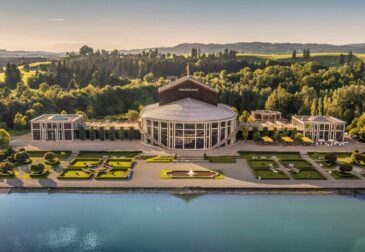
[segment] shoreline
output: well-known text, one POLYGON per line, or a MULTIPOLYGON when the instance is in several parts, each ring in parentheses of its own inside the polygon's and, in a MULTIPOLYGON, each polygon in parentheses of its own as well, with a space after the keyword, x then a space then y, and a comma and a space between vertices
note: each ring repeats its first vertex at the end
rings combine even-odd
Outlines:
POLYGON ((154 188, 148 187, 122 188, 114 187, 96 188, 74 187, 61 187, 57 188, 37 187, 39 188, 31 187, 9 187, 9 188, 0 188, 0 194, 25 193, 33 193, 38 192, 42 193, 46 192, 50 194, 53 193, 69 193, 102 194, 137 194, 154 193, 184 195, 204 195, 208 194, 247 195, 353 195, 353 196, 365 194, 365 188, 214 188, 194 187, 178 188, 174 187, 168 188, 154 188))

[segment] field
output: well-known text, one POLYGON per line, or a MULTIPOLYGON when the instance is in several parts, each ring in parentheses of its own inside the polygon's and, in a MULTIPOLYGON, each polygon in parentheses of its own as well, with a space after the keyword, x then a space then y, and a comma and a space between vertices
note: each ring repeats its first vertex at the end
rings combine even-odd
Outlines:
MULTIPOLYGON (((26 84, 28 84, 29 77, 30 78, 36 74, 37 68, 38 66, 43 65, 47 65, 52 63, 49 61, 44 61, 40 62, 36 62, 32 63, 29 64, 30 68, 30 69, 28 72, 24 70, 24 65, 18 66, 19 71, 20 70, 22 78, 22 81, 26 84)), ((5 81, 5 73, 3 72, 1 73, 0 74, 0 83, 5 81)), ((3 69, 5 72, 5 67, 3 69)), ((38 71, 41 73, 42 73, 42 71, 38 71)))

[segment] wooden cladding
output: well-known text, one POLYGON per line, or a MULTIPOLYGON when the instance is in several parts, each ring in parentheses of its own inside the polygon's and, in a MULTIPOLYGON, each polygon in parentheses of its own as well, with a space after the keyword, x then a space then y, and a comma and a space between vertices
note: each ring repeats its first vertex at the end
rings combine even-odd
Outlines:
POLYGON ((204 87, 204 86, 196 83, 188 79, 187 80, 179 84, 164 90, 159 93, 159 105, 162 105, 186 98, 192 98, 196 100, 202 101, 214 105, 218 105, 218 93, 208 87, 204 87))

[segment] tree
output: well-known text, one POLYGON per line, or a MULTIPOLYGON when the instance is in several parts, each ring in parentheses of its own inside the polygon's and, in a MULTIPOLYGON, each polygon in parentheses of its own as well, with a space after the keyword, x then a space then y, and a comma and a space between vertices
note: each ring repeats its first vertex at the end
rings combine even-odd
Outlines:
POLYGON ((146 74, 143 78, 144 81, 149 83, 152 82, 153 77, 154 79, 154 74, 150 72, 151 73, 146 74))
POLYGON ((131 140, 131 142, 134 138, 135 140, 135 130, 133 126, 131 127, 129 127, 127 135, 128 135, 129 140, 131 140))
POLYGON ((78 115, 82 115, 83 117, 83 122, 88 122, 89 121, 89 117, 88 116, 85 112, 81 111, 77 111, 76 114, 78 115))
POLYGON ((55 160, 57 156, 56 155, 54 152, 46 152, 44 155, 44 159, 50 161, 55 160))
POLYGON ((0 129, 0 148, 6 148, 10 145, 9 144, 11 137, 9 133, 4 129, 0 129))
POLYGON ((90 140, 92 140, 93 141, 96 137, 96 133, 94 128, 91 128, 89 131, 89 136, 90 140))
POLYGON ((295 139, 295 137, 297 133, 297 129, 295 128, 293 129, 292 129, 290 133, 290 137, 293 139, 295 139))
POLYGON ((109 132, 109 139, 112 141, 114 141, 116 137, 115 135, 115 131, 114 127, 110 127, 109 132))
POLYGON ((15 129, 20 130, 24 129, 27 123, 26 118, 27 117, 18 112, 15 116, 13 121, 15 129))
POLYGON ((353 54, 351 50, 348 54, 347 61, 349 63, 351 63, 353 59, 353 54))
POLYGON ((296 59, 297 57, 297 55, 296 50, 293 50, 292 55, 292 59, 296 59))
POLYGON ((80 125, 78 128, 78 133, 79 137, 81 140, 85 140, 86 139, 86 135, 85 128, 83 125, 80 125))
POLYGON ((317 115, 317 99, 313 99, 311 105, 311 115, 313 116, 317 115))
POLYGON ((253 134, 253 140, 256 141, 256 142, 261 140, 261 135, 259 131, 255 131, 253 134))
POLYGON ((137 121, 137 120, 139 117, 139 112, 135 110, 128 110, 127 114, 126 115, 128 122, 133 122, 137 121))
POLYGON ((125 138, 125 130, 121 127, 119 130, 119 136, 120 140, 124 140, 125 138))
POLYGON ((296 133, 294 139, 296 142, 300 143, 302 141, 303 135, 302 133, 296 133))
POLYGON ((12 64, 7 64, 5 71, 5 84, 8 88, 13 89, 15 89, 18 83, 21 82, 21 74, 19 70, 16 65, 12 64))
POLYGON ((263 129, 262 134, 264 136, 268 136, 269 135, 269 131, 268 127, 265 126, 263 129))
POLYGON ((93 48, 86 45, 82 46, 79 50, 79 54, 83 56, 88 56, 92 55, 94 51, 93 48))
POLYGON ((247 141, 249 134, 249 129, 247 127, 243 127, 242 130, 242 134, 244 141, 247 141))
POLYGON ((345 63, 345 56, 341 53, 339 56, 339 64, 342 65, 345 63))
POLYGON ((105 131, 103 127, 100 127, 99 130, 99 137, 101 141, 104 141, 105 139, 105 131))
POLYGON ((273 134, 273 137, 272 137, 275 142, 279 141, 281 136, 281 135, 280 131, 276 130, 275 130, 273 134))
POLYGON ((318 100, 317 113, 317 115, 322 115, 323 113, 323 104, 321 96, 318 100))
POLYGON ((244 112, 243 110, 239 118, 240 123, 241 122, 247 122, 249 117, 250 117, 250 113, 248 111, 244 110, 244 112))

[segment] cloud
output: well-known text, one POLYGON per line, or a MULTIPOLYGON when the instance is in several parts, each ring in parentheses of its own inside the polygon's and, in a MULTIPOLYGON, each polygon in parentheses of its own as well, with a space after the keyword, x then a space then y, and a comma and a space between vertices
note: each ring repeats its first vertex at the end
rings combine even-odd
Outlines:
POLYGON ((48 20, 48 21, 55 22, 61 22, 66 20, 62 18, 51 18, 49 19, 48 20))

